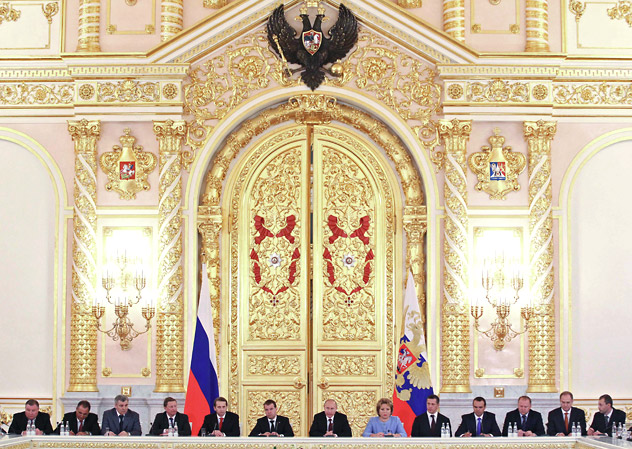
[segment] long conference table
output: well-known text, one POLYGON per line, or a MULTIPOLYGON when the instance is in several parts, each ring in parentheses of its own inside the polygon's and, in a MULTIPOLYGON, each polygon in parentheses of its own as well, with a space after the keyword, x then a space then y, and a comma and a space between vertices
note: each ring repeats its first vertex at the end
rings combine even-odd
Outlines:
POLYGON ((77 436, 66 437, 56 436, 6 436, 0 439, 0 449, 129 449, 347 449, 389 449, 393 448, 444 449, 603 449, 632 449, 632 442, 612 439, 611 437, 531 437, 509 438, 505 437, 489 438, 349 438, 254 438, 242 437, 238 438, 160 437, 129 437, 77 436))

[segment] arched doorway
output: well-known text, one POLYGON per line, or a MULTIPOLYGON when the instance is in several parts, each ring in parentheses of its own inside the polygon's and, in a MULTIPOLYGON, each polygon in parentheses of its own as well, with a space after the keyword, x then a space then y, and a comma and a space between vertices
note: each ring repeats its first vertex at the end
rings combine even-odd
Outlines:
MULTIPOLYGON (((266 126, 245 125, 249 138, 241 141, 243 149, 229 175, 219 209, 210 202, 200 210, 204 254, 218 265, 210 273, 222 273, 217 305, 223 318, 217 321, 229 346, 220 351, 224 365, 222 393, 227 389, 231 408, 241 414, 244 435, 263 412, 263 402, 270 398, 278 401, 279 413, 290 417, 297 435, 307 435, 312 413, 322 410, 323 399, 336 398, 340 410, 349 415, 354 434, 359 435, 369 416, 373 416, 376 399, 393 394, 397 307, 402 291, 405 259, 411 259, 411 250, 405 249, 403 234, 404 196, 385 152, 356 125, 356 130, 317 114, 293 114, 276 122, 264 113, 266 126), (221 245, 221 255, 213 246, 209 234, 214 234, 221 245), (210 224, 221 222, 221 234, 210 224), (222 216, 203 216, 211 212, 222 216)), ((207 200, 219 197, 216 166, 212 167, 207 180, 207 200)), ((232 158, 237 158, 239 136, 231 138, 232 158)), ((413 263, 423 270, 423 257, 416 248, 413 263)), ((225 167, 230 161, 223 152, 215 160, 225 167)), ((410 178, 401 184, 410 190, 410 178)))

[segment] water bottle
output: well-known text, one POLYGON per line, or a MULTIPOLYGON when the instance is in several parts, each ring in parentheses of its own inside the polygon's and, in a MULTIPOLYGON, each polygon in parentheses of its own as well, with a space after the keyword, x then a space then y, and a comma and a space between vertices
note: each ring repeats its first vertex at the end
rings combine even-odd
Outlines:
POLYGON ((518 427, 517 423, 514 423, 513 428, 513 437, 518 437, 518 427))
POLYGON ((63 425, 63 428, 64 436, 69 436, 69 429, 68 424, 66 421, 63 425))
POLYGON ((174 437, 178 437, 178 427, 177 423, 174 424, 173 435, 174 437))
POLYGON ((577 437, 577 426, 575 422, 573 422, 572 425, 571 432, 571 436, 573 437, 577 437))
POLYGON ((446 423, 443 423, 441 430, 441 438, 448 438, 447 427, 446 423))

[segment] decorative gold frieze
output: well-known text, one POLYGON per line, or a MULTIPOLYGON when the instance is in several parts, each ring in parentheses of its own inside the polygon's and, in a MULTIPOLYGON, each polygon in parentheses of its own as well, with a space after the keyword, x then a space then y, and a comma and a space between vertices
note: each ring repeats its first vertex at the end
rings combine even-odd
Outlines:
POLYGON ((580 20, 586 8, 586 3, 578 0, 569 0, 568 7, 570 12, 574 14, 576 22, 579 23, 580 20))
POLYGON ((249 375, 280 376, 299 375, 301 372, 300 360, 299 356, 277 356, 273 355, 257 356, 249 355, 247 358, 247 367, 249 375))
POLYGON ((375 376, 376 372, 376 355, 367 356, 349 355, 350 356, 336 355, 325 355, 323 358, 322 370, 324 375, 339 376, 375 376))
POLYGON ((466 100, 472 102, 520 102, 525 103, 529 101, 529 89, 527 83, 502 81, 499 77, 486 82, 475 82, 468 84, 467 89, 466 100))
POLYGON ((0 104, 11 106, 20 106, 67 105, 71 105, 74 100, 74 87, 72 83, 49 83, 45 84, 39 83, 35 84, 27 83, 7 83, 2 85, 2 89, 0 89, 0 104))
POLYGON ((554 104, 565 105, 589 106, 602 105, 617 105, 621 106, 632 105, 632 85, 628 82, 618 82, 605 81, 601 82, 579 83, 567 83, 554 85, 553 90, 554 104))
POLYGON ((72 299, 71 304, 70 371, 69 391, 98 391, 96 383, 96 353, 97 349, 96 322, 91 309, 93 300, 96 296, 96 228, 97 224, 96 197, 97 142, 100 136, 100 122, 83 120, 68 122, 68 130, 75 144, 74 206, 73 213, 72 299))
POLYGON ((113 146, 113 151, 102 154, 100 160, 102 170, 107 174, 109 182, 104 186, 107 191, 114 191, 119 193, 122 199, 130 200, 136 198, 136 193, 149 190, 150 186, 147 180, 148 175, 155 169, 157 162, 156 156, 152 153, 143 151, 143 147, 139 145, 135 145, 136 138, 131 135, 131 130, 127 127, 124 131, 124 135, 120 137, 121 146, 113 146))
POLYGON ((4 2, 0 4, 0 24, 5 22, 17 21, 21 15, 21 11, 17 10, 8 2, 4 2))
POLYGON ((513 153, 510 146, 502 147, 505 141, 504 137, 500 135, 500 129, 494 128, 494 135, 488 139, 491 145, 482 147, 482 152, 473 153, 469 156, 468 161, 469 167, 477 176, 478 182, 475 188, 480 191, 484 191, 490 195, 490 199, 505 199, 507 193, 519 190, 518 176, 524 169, 526 165, 526 159, 524 155, 520 153, 513 153))
POLYGON ((107 103, 112 102, 131 103, 129 102, 140 103, 155 103, 160 101, 160 87, 158 82, 142 82, 134 80, 126 80, 124 81, 98 83, 97 92, 97 101, 107 103))

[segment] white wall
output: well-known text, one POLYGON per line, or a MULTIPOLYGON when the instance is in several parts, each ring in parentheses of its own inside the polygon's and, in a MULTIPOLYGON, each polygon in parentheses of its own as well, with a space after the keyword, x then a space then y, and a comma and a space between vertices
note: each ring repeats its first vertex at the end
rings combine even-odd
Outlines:
POLYGON ((596 398, 605 392, 616 398, 629 398, 629 383, 632 376, 632 362, 628 354, 632 333, 632 141, 624 141, 605 148, 592 157, 579 172, 572 192, 570 213, 572 285, 571 296, 571 320, 572 343, 570 369, 571 382, 570 386, 576 398, 596 398))
POLYGON ((0 371, 0 397, 51 397, 53 388, 54 264, 55 232, 55 199, 52 181, 48 170, 36 156, 22 146, 0 139, 0 158, 3 167, 0 179, 0 274, 0 325, 3 341, 1 353, 2 367, 0 371))

